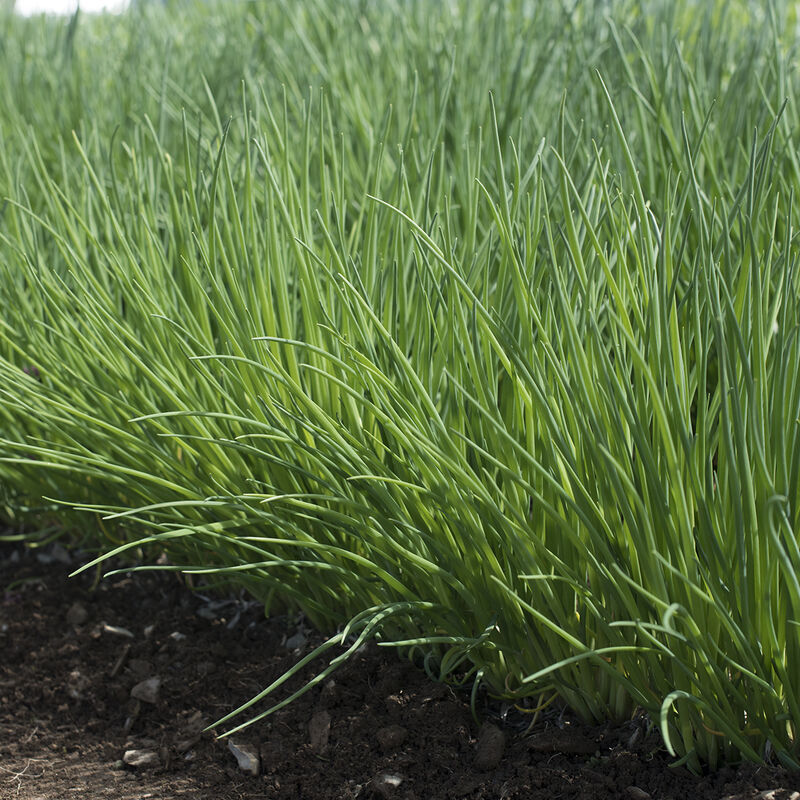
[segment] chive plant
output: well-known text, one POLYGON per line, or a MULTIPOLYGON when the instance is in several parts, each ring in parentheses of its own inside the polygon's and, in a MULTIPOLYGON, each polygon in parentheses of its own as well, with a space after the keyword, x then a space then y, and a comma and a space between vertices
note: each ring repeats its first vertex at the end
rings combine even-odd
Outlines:
MULTIPOLYGON (((589 722, 648 711, 672 753, 693 770, 743 758, 798 766, 798 505, 800 388, 794 187, 798 180, 794 5, 775 3, 608 2, 560 7, 540 3, 362 4, 304 0, 301 4, 211 3, 164 8, 139 4, 122 18, 2 19, 0 92, 9 111, 0 121, 0 477, 6 516, 34 513, 89 527, 103 554, 168 552, 176 569, 245 587, 266 606, 293 605, 332 637, 317 652, 316 684, 367 639, 422 655, 439 678, 470 682, 534 708, 555 694, 589 722)), ((274 710, 268 698, 287 675, 248 704, 248 722, 274 710)))

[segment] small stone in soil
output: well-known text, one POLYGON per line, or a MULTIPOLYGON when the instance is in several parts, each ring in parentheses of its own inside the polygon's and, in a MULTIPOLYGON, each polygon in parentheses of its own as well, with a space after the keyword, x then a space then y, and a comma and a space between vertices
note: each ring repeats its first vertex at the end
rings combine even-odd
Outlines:
POLYGON ((76 626, 84 625, 88 618, 88 612, 81 602, 76 601, 69 608, 66 615, 66 620, 68 624, 76 626))
POLYGON ((131 697, 152 704, 157 703, 159 697, 161 682, 160 677, 155 676, 137 683, 131 690, 131 697))
POLYGON ((650 800, 651 796, 649 793, 637 786, 631 785, 626 788, 625 792, 626 796, 632 800, 650 800))
POLYGON ((60 543, 54 544, 49 553, 42 552, 37 554, 36 558, 41 563, 47 565, 55 562, 59 562, 66 565, 70 565, 72 561, 70 554, 60 543))
POLYGON ((404 781, 404 776, 394 773, 384 772, 376 776, 371 783, 371 787, 376 794, 382 798, 389 798, 394 797, 397 791, 404 781))
POLYGON ((302 632, 298 632, 286 640, 285 645, 286 649, 291 650, 296 650, 302 648, 305 644, 307 640, 305 636, 302 632))
POLYGON ((229 739, 228 744, 229 750, 236 758, 240 769, 245 773, 256 776, 260 773, 260 759, 257 750, 250 745, 242 742, 235 742, 229 739))
POLYGON ((105 633, 124 637, 134 639, 134 635, 131 631, 125 628, 117 626, 113 626, 106 623, 103 623, 101 627, 102 632, 105 633))
POLYGON ((322 754, 328 749, 331 721, 331 715, 325 710, 315 712, 311 718, 308 724, 309 737, 311 749, 317 753, 322 754))
POLYGON ((399 725, 391 725, 377 729, 375 736, 378 742, 380 748, 384 753, 388 753, 392 752, 401 746, 405 741, 407 737, 407 730, 399 725))
POLYGON ((158 766, 160 762, 158 754, 152 750, 142 749, 126 750, 123 756, 123 762, 129 766, 138 767, 147 767, 158 766))
POLYGON ((497 767, 502 757, 505 747, 505 734, 498 728, 491 724, 487 723, 482 726, 477 743, 474 765, 477 770, 490 771, 497 767))

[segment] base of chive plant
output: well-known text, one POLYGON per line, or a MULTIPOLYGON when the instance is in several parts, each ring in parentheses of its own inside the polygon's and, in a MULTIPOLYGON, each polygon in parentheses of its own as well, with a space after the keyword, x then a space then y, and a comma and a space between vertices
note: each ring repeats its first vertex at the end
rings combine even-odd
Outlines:
POLYGON ((321 680, 365 639, 426 652, 442 678, 467 670, 498 695, 519 698, 557 693, 586 720, 623 718, 644 707, 679 760, 695 770, 742 758, 798 765, 798 522, 800 461, 796 244, 796 77, 790 69, 796 10, 788 5, 653 2, 647 17, 622 0, 609 3, 606 17, 534 3, 404 7, 402 25, 385 9, 303 0, 298 17, 273 4, 198 4, 186 16, 142 3, 120 20, 75 18, 62 50, 63 22, 2 16, 10 44, 0 56, 0 90, 11 112, 0 121, 0 305, 0 478, 10 505, 57 503, 65 519, 95 521, 97 542, 113 540, 115 554, 156 544, 187 570, 244 586, 257 598, 296 606, 332 637, 319 653, 321 680), (181 24, 167 62, 161 47, 181 24))

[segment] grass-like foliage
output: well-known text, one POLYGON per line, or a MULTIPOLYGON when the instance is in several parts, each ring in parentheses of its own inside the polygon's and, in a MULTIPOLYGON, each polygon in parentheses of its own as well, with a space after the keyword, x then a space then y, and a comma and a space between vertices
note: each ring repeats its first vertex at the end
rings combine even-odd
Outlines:
POLYGON ((441 678, 479 682, 532 708, 556 694, 586 719, 624 718, 642 706, 662 729, 667 746, 692 769, 742 758, 800 766, 800 359, 795 187, 800 179, 796 3, 683 2, 355 2, 139 3, 125 17, 0 19, 0 483, 6 516, 79 527, 104 553, 143 548, 209 580, 235 581, 266 602, 294 605, 333 637, 316 655, 323 676, 368 637, 421 654, 441 678))

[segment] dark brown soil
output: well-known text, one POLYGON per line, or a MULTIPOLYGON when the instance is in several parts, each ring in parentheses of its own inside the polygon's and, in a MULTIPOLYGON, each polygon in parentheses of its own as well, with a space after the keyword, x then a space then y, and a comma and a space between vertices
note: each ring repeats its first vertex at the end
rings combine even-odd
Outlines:
MULTIPOLYGON (((521 734, 528 717, 481 696, 479 705, 486 719, 482 729, 473 721, 465 694, 427 679, 424 673, 392 652, 369 646, 327 682, 234 739, 260 756, 260 774, 248 776, 239 767, 225 740, 200 729, 259 692, 322 639, 294 619, 282 617, 265 620, 257 607, 240 600, 224 604, 189 592, 175 573, 135 573, 110 578, 91 591, 91 575, 67 580, 69 553, 59 547, 31 552, 0 544, 0 798, 21 800, 75 798, 232 800, 236 798, 396 798, 403 800, 437 798, 666 798, 798 800, 800 776, 767 766, 730 767, 702 779, 672 767, 656 736, 640 718, 622 726, 587 728, 555 709, 530 734, 521 734), (162 681, 155 704, 131 698, 131 688, 154 676, 162 681), (147 750, 154 766, 139 767, 122 764, 125 752, 147 750)), ((278 699, 301 684, 296 680, 279 690, 278 699)))

